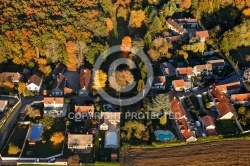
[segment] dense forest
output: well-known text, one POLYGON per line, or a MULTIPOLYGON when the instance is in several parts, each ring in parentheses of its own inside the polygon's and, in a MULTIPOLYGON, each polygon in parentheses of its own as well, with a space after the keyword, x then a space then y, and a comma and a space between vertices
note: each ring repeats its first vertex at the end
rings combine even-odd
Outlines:
POLYGON ((250 0, 135 0, 59 0, 55 1, 39 0, 0 0, 0 21, 1 25, 0 42, 0 63, 5 63, 9 61, 19 65, 24 65, 30 62, 35 62, 40 70, 47 76, 51 71, 50 65, 61 61, 66 64, 69 70, 74 70, 85 62, 93 64, 98 55, 109 47, 118 44, 133 45, 147 52, 152 61, 156 61, 162 57, 169 57, 178 54, 187 58, 187 52, 202 52, 208 45, 220 49, 226 53, 240 46, 250 46, 250 0), (198 43, 192 42, 181 47, 174 46, 165 39, 167 33, 166 18, 173 17, 186 17, 185 13, 189 13, 189 15, 198 19, 210 33, 210 38, 206 41, 205 46, 198 43))

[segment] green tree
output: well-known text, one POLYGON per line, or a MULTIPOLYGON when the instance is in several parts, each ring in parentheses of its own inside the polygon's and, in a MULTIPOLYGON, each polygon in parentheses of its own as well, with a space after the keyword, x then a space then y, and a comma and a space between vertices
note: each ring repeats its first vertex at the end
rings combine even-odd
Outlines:
POLYGON ((162 24, 160 18, 157 16, 155 16, 152 22, 149 26, 148 30, 150 34, 155 35, 157 33, 161 32, 162 28, 162 24))
POLYGON ((133 138, 140 139, 138 140, 148 141, 149 137, 149 133, 146 126, 143 124, 137 121, 127 121, 123 127, 122 128, 121 138, 125 140, 129 140, 133 138))
POLYGON ((164 3, 163 9, 162 7, 164 17, 170 17, 174 14, 177 9, 175 2, 172 0, 168 1, 165 5, 164 3))
POLYGON ((42 124, 47 128, 45 129, 50 129, 52 126, 54 122, 55 118, 48 114, 45 114, 41 120, 40 118, 40 123, 42 124))
POLYGON ((152 108, 149 110, 152 111, 152 115, 156 115, 160 113, 165 114, 165 115, 169 113, 170 113, 171 110, 170 109, 171 104, 170 103, 169 96, 165 94, 159 94, 154 98, 153 99, 152 108))
POLYGON ((246 113, 246 107, 242 106, 238 109, 238 114, 244 116, 246 113))

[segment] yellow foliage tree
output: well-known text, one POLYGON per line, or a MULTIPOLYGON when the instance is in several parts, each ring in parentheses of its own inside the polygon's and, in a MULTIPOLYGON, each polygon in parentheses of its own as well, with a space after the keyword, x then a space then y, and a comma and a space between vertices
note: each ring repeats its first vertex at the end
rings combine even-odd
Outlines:
POLYGON ((8 150, 8 154, 10 155, 14 155, 18 154, 21 150, 19 147, 11 143, 10 144, 8 150))
POLYGON ((107 74, 105 73, 101 70, 97 70, 97 72, 96 70, 94 76, 93 87, 91 87, 95 90, 97 90, 101 88, 104 88, 106 85, 107 78, 107 74))
POLYGON ((20 94, 24 94, 26 90, 26 84, 23 82, 19 82, 18 85, 17 89, 20 94))
POLYGON ((77 51, 77 47, 75 43, 71 41, 70 41, 66 43, 66 48, 68 56, 68 60, 66 64, 68 70, 72 71, 76 71, 77 65, 77 60, 76 55, 77 51))
POLYGON ((122 70, 124 71, 116 71, 113 73, 112 74, 109 78, 109 80, 110 86, 118 92, 120 92, 121 88, 125 87, 130 84, 134 81, 134 77, 132 73, 131 72, 127 70, 122 70))
POLYGON ((62 143, 64 140, 64 136, 62 132, 57 132, 53 133, 53 134, 50 139, 51 142, 55 145, 62 143))
POLYGON ((110 18, 106 18, 106 22, 108 31, 111 32, 113 29, 113 23, 111 19, 110 18))
POLYGON ((141 10, 135 11, 136 10, 132 10, 131 13, 130 17, 129 24, 130 27, 139 28, 141 27, 143 22, 145 18, 145 12, 141 10))

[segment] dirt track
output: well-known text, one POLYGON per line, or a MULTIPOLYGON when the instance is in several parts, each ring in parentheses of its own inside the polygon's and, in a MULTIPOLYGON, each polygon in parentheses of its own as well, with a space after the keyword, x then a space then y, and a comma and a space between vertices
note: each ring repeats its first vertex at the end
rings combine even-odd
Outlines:
POLYGON ((191 145, 179 147, 170 148, 152 149, 131 149, 129 154, 124 159, 123 166, 133 166, 131 165, 140 166, 146 166, 150 165, 155 166, 175 166, 179 165, 184 166, 188 165, 197 166, 203 165, 210 166, 217 166, 240 165, 238 166, 246 165, 250 165, 250 141, 225 141, 223 142, 217 142, 205 144, 195 145, 191 145))

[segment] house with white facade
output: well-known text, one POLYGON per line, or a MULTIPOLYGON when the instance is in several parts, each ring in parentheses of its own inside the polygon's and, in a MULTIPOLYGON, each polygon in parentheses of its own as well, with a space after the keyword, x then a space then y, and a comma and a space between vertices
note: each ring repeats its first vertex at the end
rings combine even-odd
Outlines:
POLYGON ((213 69, 211 64, 204 64, 202 65, 197 65, 193 67, 193 72, 196 76, 199 75, 213 75, 213 69))
POLYGON ((93 146, 93 135, 91 134, 68 134, 68 149, 70 149, 80 152, 80 151, 85 149, 92 148, 93 146))
POLYGON ((42 84, 43 80, 43 76, 39 76, 38 74, 35 74, 33 75, 29 78, 27 84, 26 82, 26 87, 29 91, 34 92, 40 92, 40 91, 42 84))
POLYGON ((183 29, 183 26, 178 24, 174 19, 169 18, 166 22, 167 25, 169 29, 170 29, 179 34, 183 34, 188 32, 187 31, 184 27, 183 29))
POLYGON ((0 112, 3 112, 5 109, 8 103, 8 100, 0 100, 0 112))
POLYGON ((44 114, 49 114, 55 117, 63 117, 64 113, 64 98, 62 97, 44 97, 44 101, 43 99, 44 105, 44 114))

